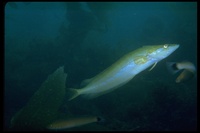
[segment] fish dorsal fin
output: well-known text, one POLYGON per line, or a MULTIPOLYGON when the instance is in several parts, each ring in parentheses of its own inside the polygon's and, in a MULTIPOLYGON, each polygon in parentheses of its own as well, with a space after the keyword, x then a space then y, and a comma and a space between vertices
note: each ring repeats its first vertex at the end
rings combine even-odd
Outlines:
POLYGON ((156 66, 157 62, 156 61, 153 65, 148 71, 150 71, 156 66))

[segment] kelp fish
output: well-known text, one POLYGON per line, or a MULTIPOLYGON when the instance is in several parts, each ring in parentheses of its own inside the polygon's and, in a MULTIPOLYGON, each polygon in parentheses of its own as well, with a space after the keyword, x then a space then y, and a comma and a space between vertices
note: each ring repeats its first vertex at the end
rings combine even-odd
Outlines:
POLYGON ((181 72, 181 73, 176 79, 176 83, 178 83, 182 82, 187 81, 193 78, 196 72, 196 68, 194 64, 188 61, 185 61, 181 62, 167 62, 167 66, 170 71, 174 74, 181 70, 183 70, 183 72, 181 72))
POLYGON ((95 116, 84 116, 80 117, 77 117, 71 118, 60 120, 58 120, 52 123, 47 126, 47 129, 56 130, 66 129, 80 126, 96 122, 102 122, 105 120, 101 117, 95 116))
POLYGON ((73 88, 67 89, 73 93, 69 99, 70 101, 80 95, 84 95, 89 98, 93 98, 112 91, 121 86, 125 84, 133 78, 133 77, 149 67, 152 66, 151 70, 154 68, 157 63, 158 62, 167 57, 176 50, 179 46, 179 44, 166 44, 162 45, 158 45, 144 46, 129 53, 124 56, 112 65, 96 76, 88 80, 89 82, 86 86, 81 89, 71 89, 73 88))

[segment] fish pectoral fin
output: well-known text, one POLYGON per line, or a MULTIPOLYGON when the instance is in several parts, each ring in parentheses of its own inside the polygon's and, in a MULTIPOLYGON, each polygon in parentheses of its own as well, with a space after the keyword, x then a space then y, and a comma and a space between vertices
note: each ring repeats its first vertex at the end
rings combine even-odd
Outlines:
POLYGON ((153 65, 148 71, 150 71, 156 66, 157 62, 156 61, 153 65))

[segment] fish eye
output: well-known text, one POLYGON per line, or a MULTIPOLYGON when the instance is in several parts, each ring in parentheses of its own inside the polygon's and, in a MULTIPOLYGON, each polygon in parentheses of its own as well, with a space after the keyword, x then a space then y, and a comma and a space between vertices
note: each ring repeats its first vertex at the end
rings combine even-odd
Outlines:
POLYGON ((168 44, 166 44, 162 47, 167 48, 168 48, 168 44))

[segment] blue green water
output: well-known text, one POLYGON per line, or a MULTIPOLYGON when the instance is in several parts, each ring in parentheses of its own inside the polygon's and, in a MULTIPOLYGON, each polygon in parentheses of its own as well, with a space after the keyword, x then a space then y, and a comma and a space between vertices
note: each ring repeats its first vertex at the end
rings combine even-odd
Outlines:
MULTIPOLYGON (((141 131, 192 131, 197 130, 197 76, 187 82, 178 84, 174 82, 178 74, 173 75, 166 69, 166 62, 170 62, 189 61, 197 65, 197 2, 105 2, 19 2, 12 2, 6 4, 4 10, 5 18, 4 68, 4 130, 11 130, 10 125, 11 118, 22 108, 27 104, 30 98, 38 89, 48 76, 55 71, 58 67, 63 66, 68 76, 66 80, 66 88, 80 88, 80 84, 83 80, 94 76, 109 66, 125 54, 144 45, 158 45, 168 43, 175 43, 180 44, 180 48, 167 58, 157 64, 155 68, 151 71, 145 71, 136 76, 126 85, 112 92, 91 100, 88 100, 81 97, 69 102, 65 98, 58 111, 58 118, 67 114, 74 115, 86 115, 90 114, 103 116, 106 121, 100 125, 110 130, 141 131)), ((94 126, 94 130, 100 130, 98 128, 94 126)))

